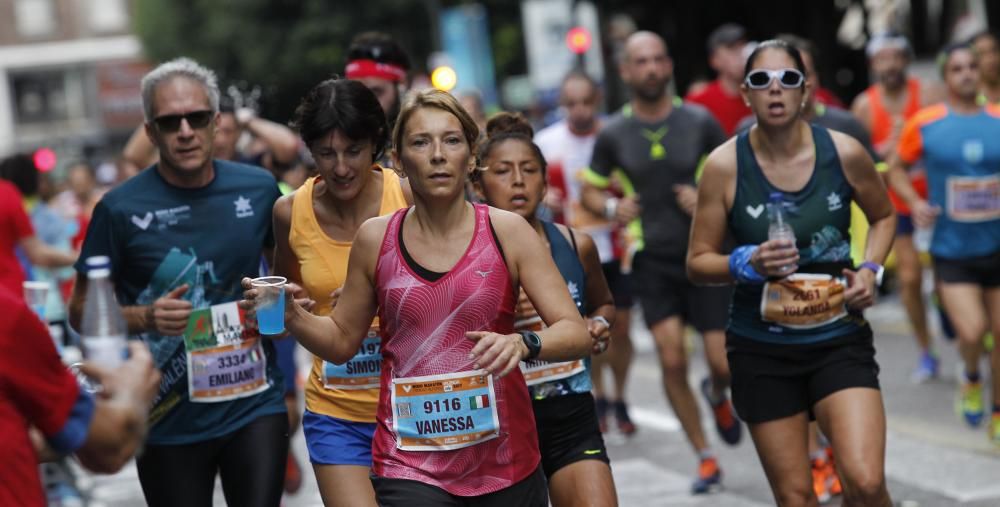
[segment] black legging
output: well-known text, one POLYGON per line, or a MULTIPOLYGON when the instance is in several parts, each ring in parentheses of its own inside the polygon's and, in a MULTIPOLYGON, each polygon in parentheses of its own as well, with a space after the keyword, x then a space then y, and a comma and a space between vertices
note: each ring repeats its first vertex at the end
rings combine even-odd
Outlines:
POLYGON ((138 473, 147 504, 152 507, 212 507, 216 473, 219 473, 227 504, 232 507, 278 507, 281 499, 289 441, 287 414, 281 413, 260 417, 237 431, 215 439, 186 445, 148 445, 137 462, 138 473))

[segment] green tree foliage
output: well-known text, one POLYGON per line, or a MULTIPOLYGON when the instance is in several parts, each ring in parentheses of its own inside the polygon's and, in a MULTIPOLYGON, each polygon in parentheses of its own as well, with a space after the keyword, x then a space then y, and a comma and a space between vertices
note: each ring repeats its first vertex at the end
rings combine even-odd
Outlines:
POLYGON ((230 84, 246 87, 259 86, 263 92, 261 103, 264 115, 285 122, 306 91, 321 80, 343 72, 348 45, 354 34, 369 30, 381 30, 392 34, 410 54, 414 67, 419 69, 434 46, 427 2, 399 0, 136 0, 134 4, 134 27, 151 62, 161 62, 180 56, 188 56, 215 70, 224 89, 230 84))

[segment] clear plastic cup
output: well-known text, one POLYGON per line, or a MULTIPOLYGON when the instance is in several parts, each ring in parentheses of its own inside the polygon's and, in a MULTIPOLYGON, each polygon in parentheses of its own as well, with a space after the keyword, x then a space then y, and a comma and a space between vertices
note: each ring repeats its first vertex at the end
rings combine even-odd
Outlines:
POLYGON ((49 282, 39 281, 26 281, 22 283, 24 297, 26 302, 29 306, 38 316, 44 322, 45 320, 45 313, 46 303, 50 286, 49 282))
POLYGON ((278 276, 266 276, 253 279, 251 284, 258 292, 255 306, 259 332, 263 335, 278 335, 284 333, 285 329, 284 322, 285 292, 284 288, 287 283, 287 278, 278 276))

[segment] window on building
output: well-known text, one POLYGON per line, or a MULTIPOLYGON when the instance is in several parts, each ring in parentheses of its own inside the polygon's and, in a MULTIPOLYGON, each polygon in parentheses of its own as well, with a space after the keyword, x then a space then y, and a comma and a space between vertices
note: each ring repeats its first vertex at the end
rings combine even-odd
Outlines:
POLYGON ((9 78, 14 102, 16 124, 25 125, 34 125, 82 119, 88 115, 85 97, 85 81, 82 69, 70 68, 63 69, 12 73, 9 78))
POLYGON ((128 29, 128 12, 125 0, 83 0, 78 3, 88 19, 88 29, 95 33, 101 33, 122 32, 128 29))
POLYGON ((16 0, 14 5, 15 9, 15 21, 18 34, 23 37, 32 38, 50 36, 56 31, 56 14, 53 0, 16 0))

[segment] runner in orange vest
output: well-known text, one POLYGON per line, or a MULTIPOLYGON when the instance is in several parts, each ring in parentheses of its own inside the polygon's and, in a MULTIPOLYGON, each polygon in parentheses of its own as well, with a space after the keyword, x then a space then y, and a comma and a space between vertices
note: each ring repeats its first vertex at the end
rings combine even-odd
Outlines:
MULTIPOLYGON (((906 38, 896 34, 882 34, 871 38, 866 51, 876 81, 854 100, 851 109, 860 122, 867 128, 876 151, 883 161, 896 148, 903 123, 929 102, 930 97, 926 86, 916 78, 907 77, 907 67, 911 60, 912 50, 906 38)), ((915 231, 909 208, 890 190, 889 195, 898 214, 897 230, 894 248, 901 301, 909 319, 921 356, 912 379, 921 382, 937 376, 939 361, 932 349, 932 342, 926 316, 926 308, 921 290, 923 276, 918 251, 913 238, 915 231)), ((926 198, 926 178, 921 171, 913 175, 913 183, 920 195, 926 198)))

